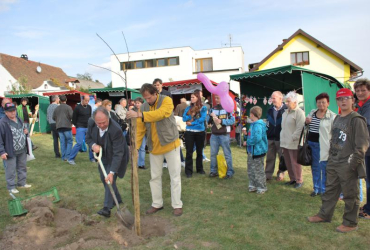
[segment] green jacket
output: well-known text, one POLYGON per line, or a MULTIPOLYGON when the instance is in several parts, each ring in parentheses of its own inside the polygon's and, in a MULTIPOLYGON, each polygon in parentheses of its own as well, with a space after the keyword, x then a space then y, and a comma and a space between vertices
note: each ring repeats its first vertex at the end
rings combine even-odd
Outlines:
MULTIPOLYGON (((17 112, 18 116, 21 120, 23 123, 24 121, 23 111, 22 106, 24 105, 20 104, 22 105, 18 105, 17 108, 17 112)), ((29 108, 29 105, 26 105, 27 111, 28 114, 32 114, 32 113, 29 108)))

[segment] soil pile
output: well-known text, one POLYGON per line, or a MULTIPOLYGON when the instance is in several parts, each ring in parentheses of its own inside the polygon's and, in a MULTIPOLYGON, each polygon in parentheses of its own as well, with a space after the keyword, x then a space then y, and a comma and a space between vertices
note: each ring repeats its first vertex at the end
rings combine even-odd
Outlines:
MULTIPOLYGON (((106 249, 115 248, 119 245, 125 248, 147 243, 151 237, 165 236, 170 233, 173 229, 169 222, 161 218, 155 217, 142 217, 141 221, 142 237, 136 236, 134 232, 126 228, 118 222, 108 223, 105 221, 100 221, 101 218, 85 216, 74 210, 53 207, 53 203, 44 197, 38 197, 27 202, 24 206, 29 212, 26 216, 18 219, 19 223, 9 226, 5 229, 0 242, 0 249, 5 250, 16 250, 20 249, 24 250, 49 249, 70 250, 98 248, 106 249)), ((112 210, 112 216, 114 216, 114 210, 112 210)))

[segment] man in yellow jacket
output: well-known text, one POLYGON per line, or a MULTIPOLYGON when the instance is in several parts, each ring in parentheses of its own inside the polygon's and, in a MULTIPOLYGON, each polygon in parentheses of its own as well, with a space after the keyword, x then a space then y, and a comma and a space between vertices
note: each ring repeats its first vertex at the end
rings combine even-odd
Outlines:
POLYGON ((147 137, 147 144, 150 154, 150 160, 151 176, 150 185, 152 196, 152 207, 145 212, 151 214, 163 209, 162 186, 162 175, 163 163, 164 157, 167 161, 171 182, 171 199, 174 216, 182 216, 181 187, 181 171, 180 148, 180 142, 175 118, 173 112, 174 106, 171 97, 158 94, 157 89, 151 84, 143 84, 140 90, 143 97, 146 101, 141 107, 138 112, 132 110, 127 112, 127 119, 137 118, 137 145, 141 145, 144 135, 147 137))

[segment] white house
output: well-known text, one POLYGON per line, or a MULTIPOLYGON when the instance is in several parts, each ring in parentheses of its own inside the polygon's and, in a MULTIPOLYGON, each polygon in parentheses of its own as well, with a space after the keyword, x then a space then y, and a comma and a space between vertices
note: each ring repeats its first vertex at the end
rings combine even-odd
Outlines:
MULTIPOLYGON (((224 81, 229 82, 230 76, 232 74, 244 73, 244 53, 241 46, 214 49, 200 50, 195 50, 188 46, 184 47, 134 52, 129 53, 130 59, 126 53, 117 55, 119 62, 113 54, 111 57, 111 70, 117 73, 124 77, 124 70, 127 70, 127 80, 128 88, 139 89, 143 83, 152 83, 155 78, 160 78, 163 82, 184 80, 196 78, 198 72, 202 72, 206 74, 208 78, 216 82, 224 81)), ((112 72, 112 87, 124 87, 124 81, 116 74, 112 72)), ((230 82, 230 88, 239 94, 239 82, 230 82)))

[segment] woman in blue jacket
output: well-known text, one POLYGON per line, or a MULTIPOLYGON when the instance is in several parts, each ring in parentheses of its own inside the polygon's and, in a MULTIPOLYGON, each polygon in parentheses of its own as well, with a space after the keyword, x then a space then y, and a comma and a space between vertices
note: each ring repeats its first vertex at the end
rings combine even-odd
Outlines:
POLYGON ((185 109, 183 116, 183 121, 186 122, 185 142, 186 144, 186 154, 185 171, 187 178, 191 178, 193 171, 193 161, 192 156, 194 143, 196 146, 196 151, 197 155, 196 160, 196 165, 197 173, 201 174, 205 174, 203 167, 203 160, 202 151, 204 146, 205 134, 205 121, 207 113, 207 108, 202 105, 201 98, 198 91, 191 95, 191 105, 185 109))

